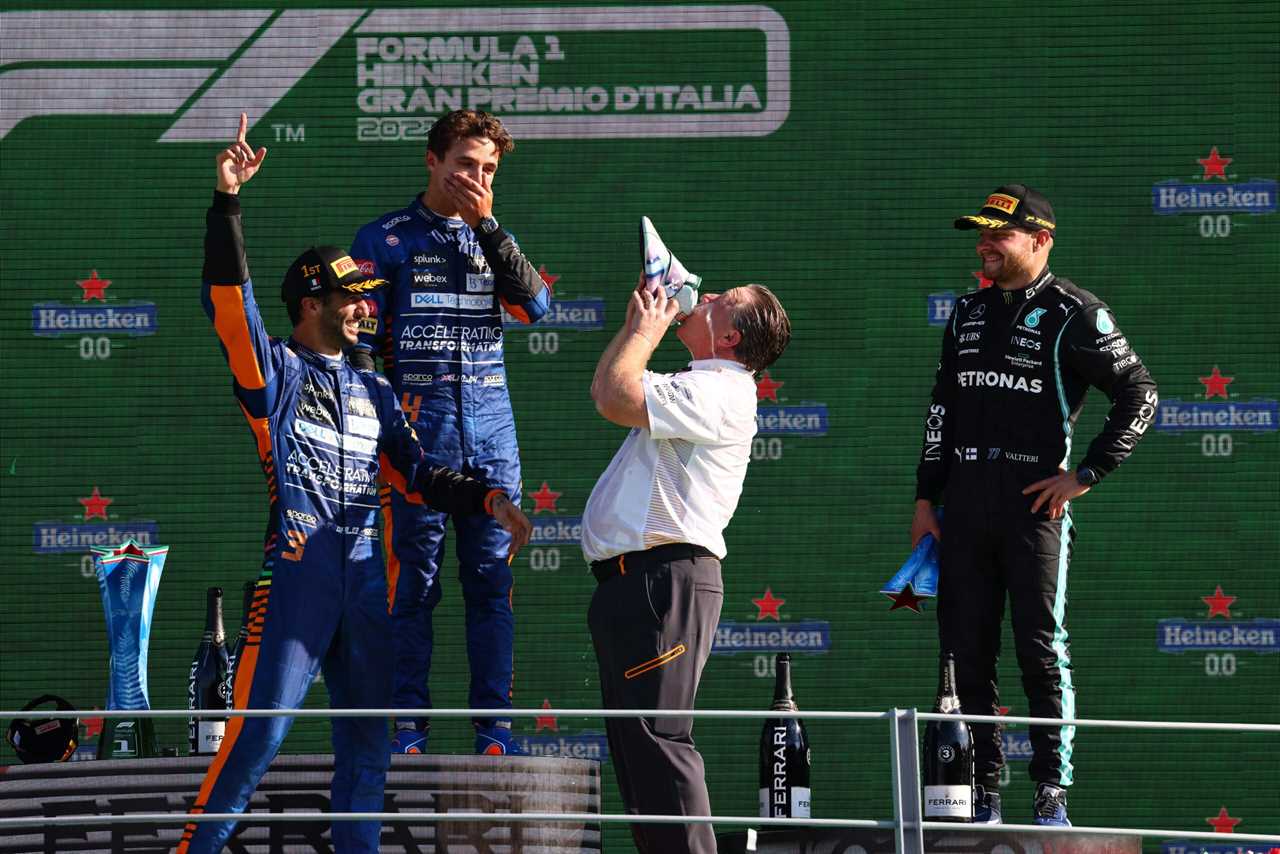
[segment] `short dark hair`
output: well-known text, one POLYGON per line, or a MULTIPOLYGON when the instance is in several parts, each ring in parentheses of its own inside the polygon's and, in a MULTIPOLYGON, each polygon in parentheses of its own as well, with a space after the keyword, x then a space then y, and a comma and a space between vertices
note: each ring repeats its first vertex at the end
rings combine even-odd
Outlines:
POLYGON ((791 335, 791 327, 789 319, 779 300, 767 287, 755 283, 741 287, 750 297, 735 302, 733 309, 733 326, 740 333, 741 339, 734 349, 734 354, 741 363, 753 372, 758 372, 774 363, 782 354, 788 345, 791 335))
POLYGON ((485 137, 493 142, 500 158, 514 149, 514 140, 497 117, 483 111, 467 110, 455 110, 441 117, 433 124, 428 133, 428 149, 439 158, 444 158, 452 144, 460 139, 471 137, 485 137))

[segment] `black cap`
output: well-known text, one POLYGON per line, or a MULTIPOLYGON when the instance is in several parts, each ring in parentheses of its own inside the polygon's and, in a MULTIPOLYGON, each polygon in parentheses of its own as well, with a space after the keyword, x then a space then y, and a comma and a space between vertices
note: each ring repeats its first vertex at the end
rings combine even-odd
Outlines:
MULTIPOLYGON (((5 738, 21 761, 28 764, 35 763, 66 761, 78 748, 78 720, 74 718, 33 717, 12 719, 5 738)), ((63 698, 47 693, 24 705, 22 711, 31 711, 51 702, 58 711, 73 711, 73 707, 63 698)))
POLYGON ((363 272, 358 264, 345 252, 335 246, 314 246, 302 253, 290 266, 281 284, 281 299, 286 303, 292 303, 304 297, 320 297, 330 290, 341 290, 354 294, 372 293, 387 284, 386 280, 376 278, 363 272))
POLYGON ((989 196, 977 214, 960 217, 953 222, 956 229, 970 229, 987 228, 991 229, 1018 228, 1034 231, 1047 230, 1054 233, 1056 225, 1054 213, 1048 200, 1040 192, 1021 184, 1012 184, 999 187, 989 196))

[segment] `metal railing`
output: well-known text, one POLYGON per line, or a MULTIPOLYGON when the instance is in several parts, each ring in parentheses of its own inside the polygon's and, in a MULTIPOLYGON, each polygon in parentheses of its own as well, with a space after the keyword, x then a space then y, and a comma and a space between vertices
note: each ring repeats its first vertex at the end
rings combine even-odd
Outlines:
MULTIPOLYGON (((667 718, 676 717, 739 719, 801 718, 807 720, 883 720, 890 724, 894 818, 890 820, 798 818, 770 818, 754 816, 687 816, 584 813, 484 813, 466 812, 428 813, 241 813, 231 814, 141 813, 93 817, 93 824, 178 824, 235 820, 295 822, 377 820, 383 822, 485 822, 682 823, 764 827, 791 827, 893 829, 898 853, 924 854, 923 831, 1131 836, 1226 842, 1262 842, 1280 846, 1280 831, 1271 834, 1211 832, 1150 828, 1080 826, 1065 828, 1010 824, 996 826, 959 824, 925 821, 920 808, 919 722, 961 719, 969 722, 1161 730, 1280 733, 1280 724, 1248 724, 1217 722, 1186 722, 943 714, 896 708, 885 712, 713 710, 559 709, 501 709, 503 716, 522 717, 667 718)), ((423 716, 446 718, 493 716, 495 709, 314 709, 199 710, 203 717, 217 716, 320 718, 423 716)), ((0 719, 19 717, 60 718, 192 718, 192 709, 172 710, 13 711, 0 709, 0 719)), ((0 819, 0 830, 24 827, 71 825, 84 822, 84 816, 28 816, 0 819)))

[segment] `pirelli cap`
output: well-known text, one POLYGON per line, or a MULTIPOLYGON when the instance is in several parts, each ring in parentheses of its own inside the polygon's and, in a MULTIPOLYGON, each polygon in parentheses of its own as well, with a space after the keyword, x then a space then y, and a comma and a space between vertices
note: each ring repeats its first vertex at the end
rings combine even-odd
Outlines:
POLYGON ((977 214, 959 217, 954 222, 955 228, 963 230, 985 228, 993 229, 1020 228, 1035 231, 1046 229, 1053 233, 1056 227, 1054 212, 1048 200, 1040 192, 1021 184, 1002 185, 989 195, 977 214))
POLYGON ((293 303, 304 297, 319 297, 330 290, 341 290, 354 294, 368 294, 386 285, 388 281, 366 275, 347 253, 335 246, 313 246, 300 255, 290 266, 281 285, 281 299, 286 303, 293 303))

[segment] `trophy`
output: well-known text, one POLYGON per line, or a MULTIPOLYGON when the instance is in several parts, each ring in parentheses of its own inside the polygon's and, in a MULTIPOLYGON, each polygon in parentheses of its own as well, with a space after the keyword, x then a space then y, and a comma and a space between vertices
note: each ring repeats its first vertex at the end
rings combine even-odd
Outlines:
MULTIPOLYGON (((890 611, 905 608, 921 613, 921 600, 937 596, 940 565, 940 545, 931 534, 926 533, 919 541, 902 566, 881 589, 881 593, 893 601, 890 611)), ((941 521, 942 511, 939 507, 934 511, 937 519, 941 521)))
MULTIPOLYGON (((149 710, 147 671, 149 636, 156 595, 168 550, 167 546, 148 547, 129 539, 116 547, 93 547, 93 560, 104 608, 110 657, 108 691, 105 706, 106 710, 149 710)), ((96 758, 139 758, 159 755, 152 718, 112 718, 105 719, 96 758)))

